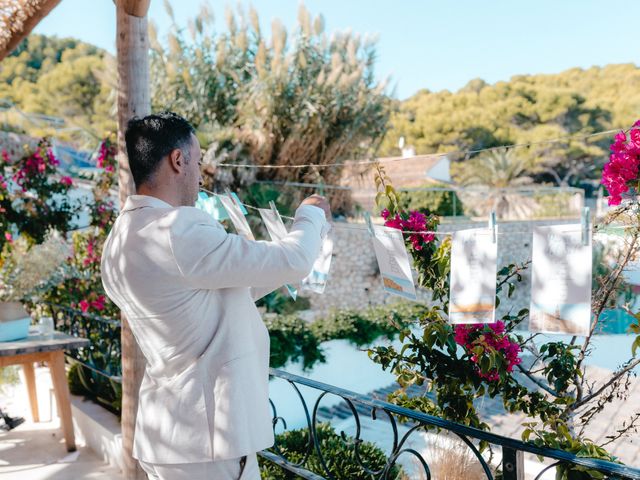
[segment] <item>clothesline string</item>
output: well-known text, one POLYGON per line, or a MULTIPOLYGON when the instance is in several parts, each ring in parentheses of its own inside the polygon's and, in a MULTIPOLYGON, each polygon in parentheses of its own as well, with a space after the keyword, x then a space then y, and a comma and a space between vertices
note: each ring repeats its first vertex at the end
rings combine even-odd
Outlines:
MULTIPOLYGON (((414 158, 426 156, 435 157, 440 157, 450 155, 466 155, 498 150, 505 149, 521 148, 561 142, 565 140, 576 139, 584 139, 613 134, 622 131, 629 131, 624 129, 612 129, 584 135, 571 135, 533 142, 506 145, 476 149, 416 155, 409 157, 398 157, 388 158, 381 160, 386 162, 408 160, 414 158)), ((319 168, 325 168, 352 165, 365 165, 378 163, 380 159, 368 160, 338 162, 323 164, 304 164, 284 165, 280 164, 276 165, 271 164, 267 165, 245 164, 229 164, 221 163, 216 165, 216 167, 260 169, 306 168, 310 167, 319 168)))
MULTIPOLYGON (((402 230, 403 235, 424 235, 451 236, 456 232, 428 231, 408 231, 402 230)), ((332 226, 339 229, 348 229, 366 231, 367 229, 366 225, 347 225, 333 222, 332 226)), ((615 226, 595 228, 593 233, 599 233, 598 230, 625 230, 639 227, 631 225, 617 225, 615 226)), ((499 228, 495 235, 501 236, 504 235, 527 235, 532 233, 532 230, 512 231, 507 231, 501 232, 499 228)), ((240 202, 241 205, 248 209, 258 211, 262 208, 240 202)), ((206 193, 217 196, 223 196, 221 194, 210 191, 201 187, 200 190, 206 193)), ((566 232, 572 233, 581 232, 582 228, 566 230, 566 232)), ((295 218, 289 216, 281 215, 282 218, 293 221, 295 218)), ((485 231, 479 231, 478 234, 488 234, 492 233, 488 229, 485 231)))

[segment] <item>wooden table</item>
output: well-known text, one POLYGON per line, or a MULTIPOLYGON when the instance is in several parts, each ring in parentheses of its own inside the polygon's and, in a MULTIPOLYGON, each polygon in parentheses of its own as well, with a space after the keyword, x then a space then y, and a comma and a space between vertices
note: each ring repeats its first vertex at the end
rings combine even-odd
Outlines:
POLYGON ((75 337, 59 332, 46 336, 40 335, 32 328, 28 337, 22 340, 7 342, 0 342, 0 367, 18 364, 23 366, 27 386, 31 411, 34 422, 39 422, 39 417, 34 370, 34 362, 46 362, 49 366, 67 451, 71 452, 76 450, 70 402, 70 395, 65 371, 64 350, 85 347, 90 343, 87 339, 75 337))

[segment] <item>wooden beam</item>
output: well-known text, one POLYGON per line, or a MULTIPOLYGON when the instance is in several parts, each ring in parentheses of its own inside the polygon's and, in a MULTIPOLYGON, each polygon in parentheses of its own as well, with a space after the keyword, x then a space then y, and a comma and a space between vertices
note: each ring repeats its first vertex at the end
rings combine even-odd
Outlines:
MULTIPOLYGON (((117 2, 117 29, 118 93, 118 153, 119 175, 119 198, 121 208, 129 195, 135 193, 135 188, 128 162, 124 134, 128 120, 134 116, 144 116, 150 114, 149 69, 149 44, 146 16, 138 17, 130 15, 125 11, 123 2, 117 2)), ((132 455, 134 430, 138 404, 138 394, 145 367, 145 360, 133 336, 126 318, 122 313, 121 341, 122 345, 122 383, 123 389, 121 425, 123 437, 124 475, 126 480, 146 480, 146 475, 132 455)))
POLYGON ((37 25, 45 17, 59 4, 61 0, 50 0, 43 2, 43 3, 36 13, 25 21, 21 31, 13 33, 12 37, 4 49, 0 49, 0 61, 10 54, 20 43, 37 25))
POLYGON ((132 16, 139 17, 144 17, 147 15, 150 3, 150 0, 119 0, 122 4, 124 11, 128 14, 132 16))

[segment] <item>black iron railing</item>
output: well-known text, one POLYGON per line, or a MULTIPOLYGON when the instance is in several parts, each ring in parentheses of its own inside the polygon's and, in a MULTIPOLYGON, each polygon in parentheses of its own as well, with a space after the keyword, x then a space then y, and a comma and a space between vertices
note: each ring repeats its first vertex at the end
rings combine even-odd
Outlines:
POLYGON ((70 307, 54 304, 41 302, 33 312, 37 315, 47 315, 53 317, 56 330, 87 339, 91 342, 88 347, 66 351, 65 354, 72 367, 69 373, 70 385, 72 393, 89 397, 116 415, 120 414, 121 395, 122 391, 121 380, 121 328, 120 321, 93 314, 86 313, 70 307))
POLYGON ((91 342, 88 347, 67 352, 67 356, 91 370, 112 380, 119 381, 121 376, 121 326, 120 321, 93 314, 86 313, 73 308, 54 304, 40 304, 44 313, 48 314, 53 318, 55 329, 72 335, 87 338, 91 342))
MULTIPOLYGON (((270 369, 271 375, 289 383, 293 389, 294 395, 298 397, 305 414, 308 430, 307 450, 301 461, 291 462, 281 452, 277 441, 272 449, 260 452, 260 456, 305 479, 338 478, 332 472, 330 459, 325 458, 317 433, 321 401, 328 395, 334 395, 346 402, 353 416, 355 427, 355 435, 349 439, 342 431, 342 437, 353 446, 356 459, 363 471, 375 479, 392 479, 390 473, 402 455, 412 455, 419 467, 421 478, 431 479, 432 475, 427 460, 416 450, 407 446, 409 438, 418 432, 444 430, 458 437, 476 458, 488 479, 492 480, 497 477, 496 471, 501 471, 501 477, 505 480, 524 479, 524 454, 531 454, 553 461, 537 474, 536 480, 552 468, 564 465, 580 466, 603 474, 604 478, 619 479, 640 479, 640 470, 616 463, 581 457, 559 450, 538 447, 531 443, 526 443, 402 407, 351 391, 275 369, 270 369), (363 406, 367 408, 372 419, 389 422, 392 447, 384 467, 375 471, 371 470, 363 463, 358 451, 362 441, 360 412, 363 406), (477 446, 481 440, 502 450, 502 465, 491 465, 477 446), (311 409, 298 386, 310 387, 320 392, 311 409), (311 455, 315 455, 324 471, 320 474, 309 471, 304 467, 311 455), (401 435, 399 431, 400 419, 409 423, 407 431, 401 435)), ((276 405, 272 401, 274 431, 279 424, 286 425, 284 418, 278 415, 276 405)))

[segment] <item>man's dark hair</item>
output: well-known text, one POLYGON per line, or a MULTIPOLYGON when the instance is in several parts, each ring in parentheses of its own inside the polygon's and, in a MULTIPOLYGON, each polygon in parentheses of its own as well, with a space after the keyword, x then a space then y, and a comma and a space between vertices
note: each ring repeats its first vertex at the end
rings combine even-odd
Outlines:
POLYGON ((174 149, 181 149, 185 158, 189 162, 191 134, 195 133, 194 128, 182 117, 172 112, 162 112, 157 114, 152 114, 142 118, 134 117, 128 121, 125 136, 126 146, 129 164, 136 187, 137 187, 149 180, 157 169, 162 159, 174 149))

